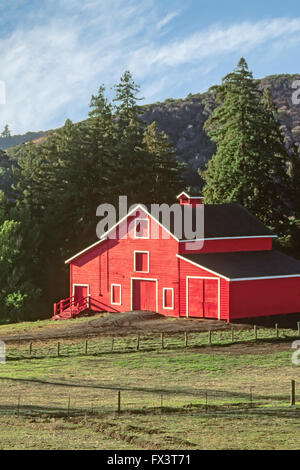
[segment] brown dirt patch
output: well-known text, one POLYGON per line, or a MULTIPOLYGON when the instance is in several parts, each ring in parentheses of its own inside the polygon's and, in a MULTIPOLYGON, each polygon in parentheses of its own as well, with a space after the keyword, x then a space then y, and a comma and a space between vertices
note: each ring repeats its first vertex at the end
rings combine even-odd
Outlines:
MULTIPOLYGON (((83 322, 77 322, 73 320, 69 320, 53 321, 53 325, 49 324, 37 329, 32 325, 32 329, 25 333, 16 331, 8 332, 1 334, 1 340, 8 342, 38 340, 82 338, 103 336, 123 336, 140 333, 156 333, 163 332, 167 333, 190 332, 199 332, 211 330, 228 330, 231 326, 224 321, 204 319, 179 318, 167 317, 160 315, 156 313, 136 311, 132 312, 105 314, 98 314, 83 322)), ((244 324, 234 324, 235 329, 248 329, 250 325, 244 324)))

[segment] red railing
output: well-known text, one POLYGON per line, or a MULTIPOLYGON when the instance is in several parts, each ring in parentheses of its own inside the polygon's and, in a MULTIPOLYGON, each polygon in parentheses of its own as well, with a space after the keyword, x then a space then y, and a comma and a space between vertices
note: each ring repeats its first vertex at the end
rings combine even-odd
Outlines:
POLYGON ((89 308, 90 304, 90 297, 83 297, 79 299, 77 299, 73 296, 66 299, 64 299, 57 303, 54 303, 54 316, 56 316, 62 314, 65 310, 70 310, 71 314, 73 313, 75 314, 80 313, 80 312, 89 308))

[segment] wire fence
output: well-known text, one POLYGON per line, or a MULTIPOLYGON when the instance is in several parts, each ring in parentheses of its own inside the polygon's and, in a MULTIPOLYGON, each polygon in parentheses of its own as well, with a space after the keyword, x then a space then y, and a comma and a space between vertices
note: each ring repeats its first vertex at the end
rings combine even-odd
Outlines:
MULTIPOLYGON (((272 409, 298 405, 295 380, 286 383, 286 389, 282 392, 277 392, 271 389, 260 392, 257 387, 251 385, 243 391, 207 389, 185 391, 161 390, 143 390, 110 388, 93 385, 80 385, 66 383, 56 384, 49 382, 44 383, 18 380, 13 380, 12 383, 19 393, 2 394, 0 401, 0 414, 28 415, 71 416, 89 414, 103 415, 109 413, 172 413, 181 412, 195 413, 224 412, 242 410, 259 410, 264 409, 271 413, 272 409)), ((5 379, 6 386, 10 379, 5 379)), ((3 379, 0 383, 3 386, 3 379)))
MULTIPOLYGON (((268 387, 262 384, 251 384, 244 389, 228 390, 207 388, 187 390, 143 389, 139 386, 128 388, 117 385, 110 387, 94 384, 60 382, 48 382, 40 380, 0 378, 1 393, 0 398, 0 413, 23 414, 40 414, 70 416, 78 414, 97 414, 131 412, 145 413, 204 412, 245 409, 256 409, 288 406, 297 404, 295 383, 285 379, 268 387)), ((7 345, 7 360, 38 359, 48 357, 62 357, 66 358, 74 356, 125 353, 138 353, 143 351, 209 347, 265 341, 273 342, 297 340, 300 336, 300 323, 295 330, 291 329, 268 328, 234 329, 219 331, 143 334, 123 336, 107 336, 93 337, 82 340, 69 339, 59 342, 52 340, 12 343, 7 345)))
POLYGON ((205 332, 159 333, 143 334, 123 336, 108 336, 90 337, 84 340, 64 339, 62 341, 48 340, 42 340, 26 342, 22 341, 13 343, 6 344, 6 356, 7 360, 13 360, 25 358, 35 358, 63 356, 98 355, 112 353, 125 353, 163 349, 200 348, 211 346, 226 346, 234 344, 241 344, 255 342, 279 342, 296 340, 300 338, 300 323, 297 323, 297 330, 289 329, 279 329, 277 325, 273 328, 268 329, 266 328, 259 329, 256 325, 252 330, 246 329, 233 329, 220 331, 210 330, 205 332))

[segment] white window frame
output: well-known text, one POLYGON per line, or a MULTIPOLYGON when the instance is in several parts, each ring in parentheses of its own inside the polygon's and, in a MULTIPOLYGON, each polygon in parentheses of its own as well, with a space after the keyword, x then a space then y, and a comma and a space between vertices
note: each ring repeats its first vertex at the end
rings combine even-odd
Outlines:
POLYGON ((174 288, 163 288, 163 309, 168 310, 174 310, 174 288), (170 307, 166 307, 165 304, 165 291, 169 291, 168 290, 172 291, 172 306, 170 307))
POLYGON ((135 239, 149 239, 150 237, 150 229, 149 218, 138 218, 134 219, 134 235, 135 239), (137 236, 137 223, 142 221, 146 221, 147 223, 147 236, 137 236))
POLYGON ((134 272, 139 273, 149 273, 150 271, 150 251, 143 251, 135 250, 134 253, 134 272), (137 271, 136 268, 136 254, 147 254, 148 256, 148 270, 146 271, 137 271))
POLYGON ((122 305, 122 285, 120 284, 113 284, 115 283, 111 284, 111 304, 114 305, 122 305), (119 287, 120 289, 120 302, 113 302, 113 288, 115 287, 119 287))

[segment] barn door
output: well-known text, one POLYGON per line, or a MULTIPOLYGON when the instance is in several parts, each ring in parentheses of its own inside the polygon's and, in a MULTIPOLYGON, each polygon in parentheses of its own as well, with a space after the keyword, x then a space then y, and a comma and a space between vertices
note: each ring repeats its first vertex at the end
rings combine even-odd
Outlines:
POLYGON ((133 310, 152 311, 156 311, 156 282, 148 280, 133 280, 133 290, 132 294, 133 298, 133 310))
POLYGON ((188 278, 188 316, 193 317, 204 317, 204 280, 200 279, 188 278))
POLYGON ((197 317, 218 318, 218 280, 212 279, 188 278, 187 287, 188 285, 187 302, 187 316, 192 317, 197 317))
POLYGON ((77 306, 81 306, 81 305, 83 301, 82 299, 87 297, 88 295, 88 287, 86 286, 74 286, 74 305, 77 306))
POLYGON ((204 301, 204 316, 208 318, 217 318, 218 316, 218 282, 217 280, 209 279, 205 279, 204 284, 205 284, 204 301))

